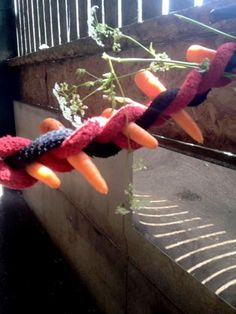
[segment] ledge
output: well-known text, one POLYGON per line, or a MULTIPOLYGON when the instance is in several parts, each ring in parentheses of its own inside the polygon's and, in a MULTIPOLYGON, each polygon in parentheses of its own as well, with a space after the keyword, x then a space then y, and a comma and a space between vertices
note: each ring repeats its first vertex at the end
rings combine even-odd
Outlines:
MULTIPOLYGON (((124 32, 136 38, 144 44, 148 44, 153 41, 157 45, 170 42, 177 42, 188 38, 192 38, 194 33, 199 35, 197 36, 208 37, 213 36, 213 33, 202 29, 196 26, 180 20, 172 14, 165 16, 161 16, 144 21, 143 23, 134 24, 121 28, 124 32)), ((58 46, 53 47, 29 54, 25 56, 13 58, 8 61, 8 65, 12 67, 45 62, 53 62, 62 61, 66 59, 98 54, 104 51, 91 38, 87 37, 58 46)), ((218 5, 226 5, 235 2, 231 0, 219 1, 214 1, 201 7, 196 7, 180 11, 182 14, 204 23, 209 24, 209 12, 218 5)), ((229 21, 224 21, 214 24, 215 27, 225 32, 236 34, 236 19, 229 21)), ((125 41, 123 44, 123 48, 135 47, 125 41)), ((110 50, 109 43, 107 49, 110 50)))

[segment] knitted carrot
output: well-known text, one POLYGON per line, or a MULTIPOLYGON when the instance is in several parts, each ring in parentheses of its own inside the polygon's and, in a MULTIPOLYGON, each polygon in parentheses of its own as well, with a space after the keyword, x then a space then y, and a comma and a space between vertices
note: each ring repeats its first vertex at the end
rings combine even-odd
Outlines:
POLYGON ((203 46, 197 45, 192 45, 187 49, 186 54, 186 60, 190 62, 194 62, 201 63, 204 59, 208 58, 211 62, 212 61, 216 53, 216 51, 212 49, 207 48, 203 46))
POLYGON ((60 180, 53 171, 49 168, 45 166, 38 162, 34 162, 29 165, 26 168, 27 173, 36 179, 47 185, 52 188, 55 189, 59 188, 60 184, 60 180))
MULTIPOLYGON (((134 79, 136 84, 139 88, 141 90, 152 100, 156 97, 162 92, 166 90, 165 86, 160 82, 158 78, 148 71, 141 71, 136 74, 134 79)), ((180 110, 180 111, 174 114, 171 114, 171 118, 190 136, 199 143, 203 143, 203 138, 201 130, 199 128, 188 113, 184 110, 180 110)))
MULTIPOLYGON (((78 154, 70 156, 67 159, 70 164, 83 175, 88 182, 99 192, 103 194, 107 194, 108 192, 108 188, 106 183, 99 171, 89 156, 85 153, 81 151, 78 154)), ((42 121, 39 127, 41 131, 45 130, 50 131, 55 129, 59 129, 63 127, 64 127, 60 122, 54 119, 50 118, 49 118, 42 121)))
MULTIPOLYGON (((157 147, 158 145, 158 141, 150 134, 145 130, 137 125, 137 124, 133 122, 129 122, 128 125, 123 128, 122 133, 137 143, 147 148, 153 149, 157 147)), ((116 111, 117 110, 110 108, 108 108, 103 111, 101 115, 107 118, 111 117, 116 111)))

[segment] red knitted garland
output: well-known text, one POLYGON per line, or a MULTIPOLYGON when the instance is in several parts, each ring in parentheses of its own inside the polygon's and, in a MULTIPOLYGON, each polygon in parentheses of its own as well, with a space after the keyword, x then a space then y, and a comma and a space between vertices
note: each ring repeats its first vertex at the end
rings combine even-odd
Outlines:
MULTIPOLYGON (((126 149, 131 146, 132 149, 137 149, 141 146, 131 141, 128 143, 127 139, 121 132, 127 122, 134 122, 144 114, 148 107, 141 105, 128 104, 120 109, 108 120, 102 117, 94 117, 85 121, 83 125, 76 129, 59 147, 52 150, 39 157, 39 161, 57 171, 69 171, 73 169, 66 160, 66 158, 79 152, 94 140, 101 143, 106 143, 111 141, 120 147, 126 149)), ((236 51, 236 43, 226 43, 219 47, 207 73, 201 73, 197 70, 192 70, 187 76, 176 97, 162 114, 160 118, 156 120, 155 124, 159 126, 163 121, 162 116, 169 118, 172 113, 175 113, 184 108, 190 103, 197 94, 202 94, 212 88, 226 86, 231 80, 223 77, 224 71, 230 59, 236 51)), ((28 175, 24 169, 20 170, 15 170, 8 166, 4 161, 5 158, 14 154, 31 142, 29 139, 7 136, 0 139, 0 175, 0 183, 5 186, 14 189, 23 189, 31 186, 36 183, 35 179, 28 175)))

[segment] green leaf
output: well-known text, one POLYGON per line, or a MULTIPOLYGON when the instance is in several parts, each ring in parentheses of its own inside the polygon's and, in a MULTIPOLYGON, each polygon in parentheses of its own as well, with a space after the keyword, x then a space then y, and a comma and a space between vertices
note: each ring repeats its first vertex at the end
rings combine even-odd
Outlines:
POLYGON ((123 206, 121 205, 120 205, 116 207, 115 212, 117 214, 126 215, 131 212, 123 206))

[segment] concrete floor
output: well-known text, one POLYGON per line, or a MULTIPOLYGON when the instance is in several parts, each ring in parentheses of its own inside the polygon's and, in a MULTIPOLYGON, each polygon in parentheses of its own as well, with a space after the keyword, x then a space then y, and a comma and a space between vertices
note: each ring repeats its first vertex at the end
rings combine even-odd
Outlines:
MULTIPOLYGON (((236 307, 236 237, 235 227, 236 215, 236 171, 215 165, 161 148, 153 151, 143 149, 136 152, 134 158, 134 188, 136 196, 136 207, 133 212, 133 218, 136 228, 149 240, 171 257, 174 263, 179 265, 221 298, 232 306, 236 307)), ((50 313, 54 314, 101 313, 86 289, 51 242, 47 234, 38 223, 32 212, 26 205, 19 192, 6 189, 0 199, 0 314, 7 314, 23 313, 27 314, 50 313)))
POLYGON ((136 198, 133 215, 135 226, 148 239, 180 265, 184 269, 221 298, 236 308, 236 233, 235 229, 236 217, 236 171, 161 148, 153 151, 143 149, 134 153, 134 190, 136 198))
POLYGON ((49 313, 56 314, 101 313, 87 290, 82 284, 50 240, 46 233, 36 220, 32 212, 27 206, 21 196, 20 192, 5 189, 3 194, 0 199, 0 314, 9 314, 22 313, 26 314, 49 313))

